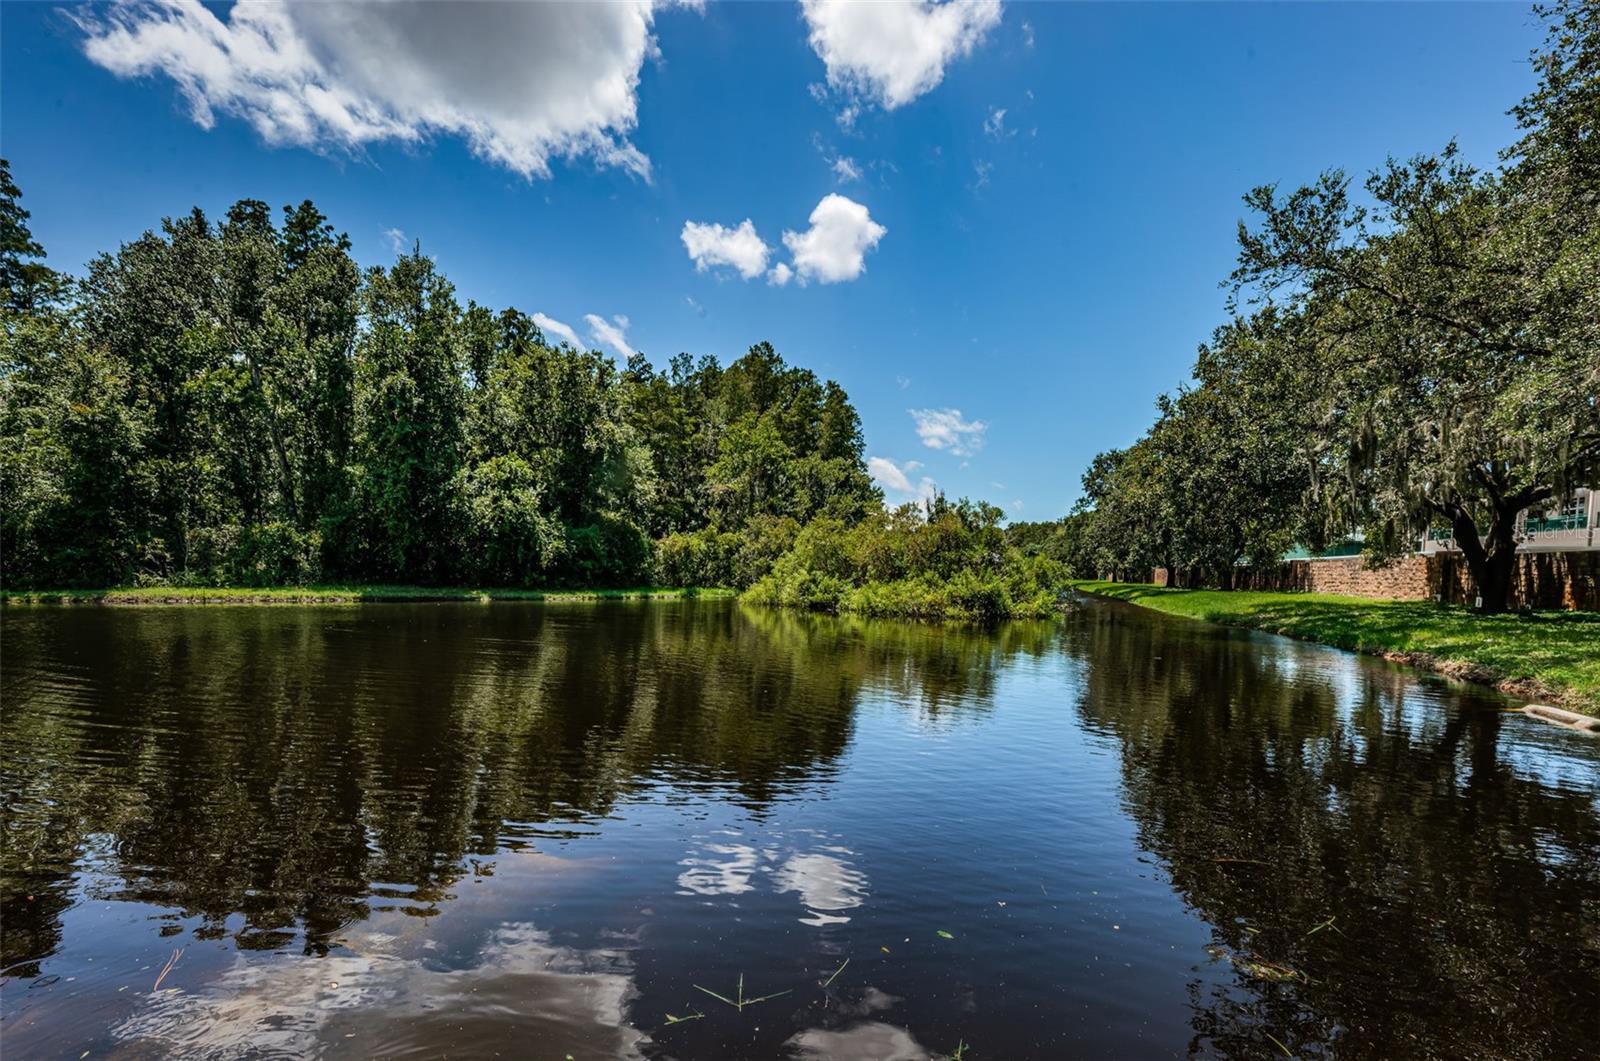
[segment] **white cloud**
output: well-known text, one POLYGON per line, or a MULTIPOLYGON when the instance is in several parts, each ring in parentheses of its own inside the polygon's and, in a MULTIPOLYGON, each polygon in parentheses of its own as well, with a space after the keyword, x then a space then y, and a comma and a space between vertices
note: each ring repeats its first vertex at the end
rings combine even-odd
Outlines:
POLYGON ((758 235, 751 220, 747 219, 734 228, 728 228, 718 223, 703 223, 686 221, 681 232, 681 239, 697 270, 702 272, 717 266, 732 266, 747 280, 759 275, 765 270, 770 248, 758 235))
POLYGON ((575 330, 565 323, 540 312, 532 313, 532 319, 546 337, 556 337, 566 342, 576 349, 581 350, 585 349, 585 344, 581 342, 575 330))
POLYGON ((621 315, 614 315, 610 321, 596 314, 585 314, 585 320, 589 327, 594 341, 596 345, 609 347, 620 357, 624 359, 630 358, 637 352, 627 341, 626 333, 630 324, 628 317, 621 315))
POLYGON ((833 160, 831 167, 837 179, 842 183, 858 181, 862 178, 862 171, 851 157, 840 157, 833 160))
POLYGON ((404 253, 406 241, 405 233, 400 228, 389 228, 384 230, 383 235, 389 244, 393 253, 397 255, 404 253))
POLYGON ((872 456, 867 460, 869 475, 884 491, 888 501, 895 503, 911 500, 929 500, 937 493, 937 486, 931 478, 923 475, 915 484, 910 476, 922 467, 918 461, 908 461, 902 466, 887 458, 872 456))
POLYGON ((909 411, 915 422, 917 434, 926 447, 946 451, 956 456, 970 456, 982 447, 987 426, 986 422, 964 420, 959 409, 948 408, 944 409, 914 409, 909 411))
POLYGON ((994 108, 983 123, 984 132, 991 137, 998 139, 1006 135, 1004 123, 1007 110, 1003 108, 994 108))
POLYGON ((706 316, 706 308, 691 296, 685 296, 685 301, 691 310, 701 317, 706 316))
POLYGON ((890 109, 899 108, 939 85, 949 63, 970 53, 1001 19, 1001 0, 948 0, 939 4, 925 0, 883 0, 869 4, 845 0, 801 0, 812 48, 826 64, 828 83, 836 90, 864 97, 890 109))
POLYGON ((910 377, 900 375, 896 375, 896 382, 899 388, 903 390, 908 388, 912 381, 910 377))
POLYGON ((834 193, 824 197, 810 215, 810 228, 804 232, 785 231, 782 240, 793 256, 793 269, 802 281, 815 279, 823 283, 833 283, 857 279, 865 269, 864 256, 875 247, 888 230, 872 220, 864 205, 834 193))
POLYGON ((548 176, 551 158, 584 159, 649 178, 650 162, 627 138, 636 125, 640 66, 657 48, 652 33, 656 5, 649 0, 575 4, 362 2, 234 5, 222 17, 195 0, 143 0, 77 16, 88 58, 122 78, 164 73, 175 82, 197 124, 211 129, 219 112, 245 120, 270 144, 355 152, 380 141, 417 144, 439 135, 460 136, 476 154, 529 178, 548 176))
MULTIPOLYGON (((759 236, 752 221, 748 218, 732 229, 719 223, 684 222, 681 239, 698 272, 727 265, 748 281, 765 272, 769 284, 781 287, 796 279, 802 284, 814 280, 826 284, 857 279, 865 269, 865 255, 876 247, 888 230, 873 220, 865 206, 837 193, 824 196, 809 216, 809 228, 802 232, 786 230, 782 238, 793 259, 789 262, 780 261, 767 268, 773 250, 759 236)), ((849 159, 844 159, 857 176, 860 172, 849 159)))
POLYGON ((1034 47, 1035 41, 1034 29, 1030 21, 1024 20, 1021 25, 1024 43, 1024 46, 1030 49, 1034 47))

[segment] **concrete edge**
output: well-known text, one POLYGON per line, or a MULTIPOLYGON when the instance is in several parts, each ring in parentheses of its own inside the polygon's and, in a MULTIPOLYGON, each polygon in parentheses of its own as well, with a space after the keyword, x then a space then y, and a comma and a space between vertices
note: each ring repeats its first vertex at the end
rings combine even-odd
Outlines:
POLYGON ((1600 736, 1600 719, 1557 707, 1541 704, 1528 704, 1521 708, 1522 712, 1531 716, 1562 727, 1581 731, 1600 736))

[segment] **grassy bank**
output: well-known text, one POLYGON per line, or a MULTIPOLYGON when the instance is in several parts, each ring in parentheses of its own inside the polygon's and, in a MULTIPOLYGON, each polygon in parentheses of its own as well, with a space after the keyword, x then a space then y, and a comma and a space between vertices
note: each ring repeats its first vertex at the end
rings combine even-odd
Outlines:
POLYGON ((1590 714, 1600 714, 1600 614, 1589 612, 1539 612, 1531 616, 1474 614, 1461 607, 1443 607, 1425 602, 1388 601, 1323 594, 1168 589, 1151 585, 1101 582, 1073 582, 1076 589, 1177 615, 1221 624, 1259 629, 1405 662, 1451 677, 1494 685, 1514 695, 1560 704, 1590 714))
POLYGON ((731 597, 734 591, 718 589, 643 587, 616 589, 569 590, 548 590, 370 585, 318 585, 310 586, 253 588, 233 587, 181 587, 163 586, 78 590, 0 591, 0 602, 10 605, 77 604, 132 605, 193 604, 346 604, 388 602, 455 601, 580 601, 626 599, 678 599, 694 597, 731 597))

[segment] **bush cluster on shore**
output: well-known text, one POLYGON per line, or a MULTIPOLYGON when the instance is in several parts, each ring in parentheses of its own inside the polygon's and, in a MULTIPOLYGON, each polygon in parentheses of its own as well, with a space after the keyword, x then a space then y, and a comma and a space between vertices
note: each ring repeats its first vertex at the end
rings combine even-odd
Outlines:
POLYGON ((874 616, 983 622, 1007 618, 1041 617, 1053 613, 1065 572, 1059 564, 1043 556, 1027 556, 1012 546, 1000 524, 1004 514, 993 505, 935 498, 924 506, 907 505, 893 511, 875 513, 852 525, 826 519, 813 522, 798 534, 794 544, 743 597, 751 603, 874 616))

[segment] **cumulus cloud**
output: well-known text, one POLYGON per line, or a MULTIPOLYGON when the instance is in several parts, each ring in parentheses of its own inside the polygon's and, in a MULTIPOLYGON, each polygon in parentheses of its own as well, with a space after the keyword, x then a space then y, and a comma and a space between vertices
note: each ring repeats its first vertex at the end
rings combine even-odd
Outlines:
POLYGON ((868 459, 867 465, 869 474, 875 483, 885 492, 886 500, 897 503, 909 500, 929 500, 937 493, 936 482, 925 475, 914 483, 910 477, 922 467, 918 461, 908 461, 902 466, 887 458, 874 456, 868 459))
POLYGON ((747 219, 734 228, 728 228, 719 223, 705 223, 686 221, 681 232, 681 239, 697 270, 702 272, 718 266, 731 266, 746 280, 761 274, 765 270, 770 251, 769 246, 759 237, 751 220, 747 219))
POLYGON ((623 359, 631 358, 637 352, 627 341, 626 333, 630 325, 629 317, 622 315, 614 315, 609 321, 599 315, 591 313, 584 317, 596 345, 608 347, 623 359))
POLYGON ((960 409, 946 408, 942 409, 913 409, 908 411, 915 422, 916 431, 923 444, 930 448, 948 452, 957 456, 970 456, 982 447, 987 426, 983 421, 963 419, 960 409))
POLYGON ((872 3, 857 3, 846 0, 802 0, 802 10, 809 29, 809 43, 826 66, 828 82, 834 89, 878 103, 886 109, 893 109, 915 100, 941 83, 947 64, 970 53, 1001 19, 1001 0, 948 0, 936 4, 927 0, 882 0, 872 3))
POLYGON ((732 229, 719 223, 685 222, 680 237, 698 272, 719 267, 731 267, 747 281, 765 272, 769 284, 781 287, 796 279, 802 284, 815 280, 824 284, 855 280, 865 271, 865 255, 876 247, 888 230, 873 220, 865 206, 835 192, 822 198, 809 216, 809 228, 802 232, 786 230, 782 238, 792 260, 766 267, 773 250, 759 236, 752 221, 748 218, 732 229))
POLYGON ((574 329, 565 323, 540 312, 532 313, 532 319, 546 337, 555 337, 564 341, 576 349, 581 350, 585 348, 574 329))
POLYGON ((236 4, 220 15, 195 0, 143 0, 77 16, 88 58, 122 78, 164 74, 174 81, 196 123, 211 129, 219 113, 245 120, 270 144, 355 152, 374 142, 417 144, 439 135, 460 136, 476 154, 529 178, 548 176, 552 158, 584 159, 649 178, 650 162, 627 138, 637 123, 637 90, 642 63, 656 51, 652 29, 657 5, 650 0, 581 4, 510 4, 475 0, 453 3, 387 3, 359 0, 338 3, 236 4))
POLYGON ((857 279, 865 269, 864 259, 867 252, 873 249, 887 232, 885 227, 873 221, 866 206, 833 192, 824 197, 810 215, 810 227, 804 232, 785 231, 782 241, 792 254, 794 272, 803 280, 815 279, 823 283, 834 283, 857 279))

